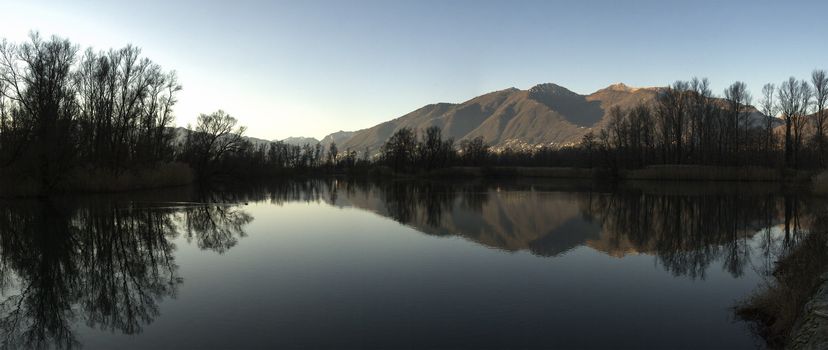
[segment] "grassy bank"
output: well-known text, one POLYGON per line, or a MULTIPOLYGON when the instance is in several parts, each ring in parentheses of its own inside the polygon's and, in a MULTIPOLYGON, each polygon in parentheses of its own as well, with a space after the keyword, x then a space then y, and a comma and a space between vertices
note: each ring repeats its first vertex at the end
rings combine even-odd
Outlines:
POLYGON ((562 167, 449 167, 451 168, 440 169, 429 172, 424 175, 434 177, 538 177, 551 178, 574 179, 590 179, 599 176, 597 169, 562 167))
MULTIPOLYGON (((623 171, 613 174, 605 169, 564 167, 452 167, 409 174, 396 173, 386 166, 375 166, 341 170, 327 169, 311 169, 261 173, 246 173, 241 177, 231 175, 227 182, 259 181, 277 178, 298 178, 322 176, 346 176, 372 178, 410 178, 445 179, 466 181, 471 178, 513 179, 518 178, 574 180, 605 184, 621 183, 652 188, 680 182, 705 184, 754 183, 760 186, 794 185, 804 188, 810 186, 814 193, 828 195, 828 171, 814 176, 813 172, 772 169, 757 167, 729 167, 678 165, 664 165, 623 171)), ((48 194, 63 193, 95 193, 118 192, 185 185, 195 183, 194 171, 186 164, 174 162, 116 172, 97 168, 79 167, 69 171, 62 181, 49 190, 48 194)), ((7 169, 0 173, 0 197, 35 196, 45 193, 35 177, 21 175, 7 169)))
POLYGON ((784 174, 778 169, 755 167, 733 167, 711 166, 687 165, 665 165, 661 166, 650 166, 645 168, 625 171, 621 172, 620 177, 626 180, 664 180, 687 181, 745 181, 778 182, 792 175, 795 177, 804 176, 806 180, 808 175, 795 173, 791 174, 784 174))
MULTIPOLYGON (((590 168, 556 167, 453 167, 418 173, 412 176, 445 177, 531 177, 574 179, 592 179, 634 181, 689 181, 712 182, 797 182, 806 183, 811 180, 813 172, 788 170, 784 171, 779 169, 756 167, 730 167, 686 165, 665 165, 661 166, 651 166, 640 169, 621 170, 615 175, 606 169, 590 168)), ((382 175, 399 175, 387 170, 377 172, 382 175)), ((824 178, 826 194, 828 192, 828 174, 824 178)))
POLYGON ((828 195, 828 171, 824 171, 812 177, 811 184, 811 189, 814 194, 823 195, 828 195))
POLYGON ((777 263, 770 282, 737 306, 735 311, 737 316, 753 324, 757 333, 767 341, 769 348, 789 348, 795 340, 792 332, 796 329, 797 324, 802 322, 801 318, 806 314, 806 304, 810 301, 818 287, 825 282, 823 277, 828 269, 828 254, 825 254, 825 248, 828 243, 828 236, 823 232, 816 232, 811 234, 802 242, 787 256, 777 263))
POLYGON ((7 197, 17 197, 36 196, 45 194, 78 193, 95 193, 118 192, 178 186, 192 184, 195 179, 193 171, 190 167, 182 163, 173 162, 160 164, 150 167, 137 168, 116 172, 104 169, 85 167, 78 167, 69 171, 62 180, 46 191, 38 180, 34 177, 29 177, 9 171, 0 175, 0 196, 7 197))

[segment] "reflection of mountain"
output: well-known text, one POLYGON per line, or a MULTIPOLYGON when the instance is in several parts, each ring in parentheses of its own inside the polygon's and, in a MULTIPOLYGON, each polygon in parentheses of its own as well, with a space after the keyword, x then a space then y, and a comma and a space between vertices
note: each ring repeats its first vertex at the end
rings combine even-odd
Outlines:
MULTIPOLYGON (((422 187, 416 190, 409 185, 402 185, 395 189, 383 189, 339 197, 338 205, 347 203, 355 207, 372 211, 384 216, 389 216, 422 232, 435 235, 459 235, 487 246, 512 251, 528 249, 534 241, 536 245, 551 235, 558 236, 558 229, 567 223, 577 221, 579 210, 573 203, 571 195, 559 193, 519 192, 499 192, 493 191, 467 192, 457 196, 447 188, 429 190, 444 197, 439 199, 428 194, 422 187)), ((582 239, 570 234, 571 244, 566 247, 561 247, 560 252, 565 251, 583 243, 585 238, 595 236, 590 233, 582 239)), ((546 241, 553 242, 554 238, 546 241)))
POLYGON ((80 345, 74 336, 72 323, 82 318, 90 327, 130 334, 140 333, 143 326, 152 322, 159 314, 159 302, 167 297, 174 296, 182 282, 174 259, 172 239, 179 235, 178 227, 187 227, 187 238, 196 240, 200 247, 221 252, 232 246, 243 233, 243 226, 253 218, 243 212, 226 205, 203 205, 187 207, 154 206, 150 207, 120 206, 109 203, 82 205, 76 203, 32 202, 0 203, 0 332, 3 336, 2 348, 72 348, 80 345))
MULTIPOLYGON (((341 207, 353 207, 373 212, 392 219, 427 234, 441 236, 458 236, 489 247, 510 251, 528 251, 539 256, 556 256, 583 245, 617 258, 632 254, 652 255, 663 268, 677 275, 704 278, 705 272, 713 262, 719 261, 724 269, 735 275, 743 274, 751 252, 749 240, 762 231, 762 249, 773 250, 772 246, 787 246, 807 224, 806 218, 800 219, 801 201, 794 196, 769 195, 766 191, 736 187, 729 190, 662 186, 657 192, 652 189, 631 189, 609 193, 581 192, 566 192, 562 183, 500 183, 495 185, 402 181, 373 182, 332 179, 275 183, 249 192, 246 198, 253 200, 267 199, 276 203, 295 201, 322 201, 341 207), (771 242, 770 228, 779 226, 784 233, 783 242, 771 242)), ((774 251, 763 252, 762 270, 769 270, 774 251)))
MULTIPOLYGON (((538 256, 554 257, 585 246, 618 258, 628 254, 651 254, 662 268, 676 275, 702 278, 713 262, 737 277, 749 266, 771 272, 776 251, 790 243, 808 222, 798 214, 813 204, 795 197, 715 191, 706 194, 702 191, 659 192, 632 190, 605 193, 561 191, 560 184, 537 183, 482 184, 402 181, 372 182, 353 180, 329 179, 279 182, 187 198, 202 203, 227 203, 253 201, 288 202, 319 202, 371 211, 430 235, 456 236, 485 246, 510 251, 526 251, 538 256), (778 231, 772 235, 763 229, 774 225, 778 231), (760 248, 768 256, 751 253, 760 248), (747 260, 755 256, 768 261, 747 260)), ((244 229, 253 218, 237 205, 215 204, 183 205, 179 202, 142 205, 109 202, 97 198, 89 203, 58 201, 19 201, 0 204, 0 337, 4 348, 68 348, 77 345, 72 326, 79 320, 96 329, 135 335, 159 316, 161 301, 175 295, 183 282, 177 268, 172 241, 178 238, 221 254, 231 248, 245 235, 244 229)), ((182 200, 174 196, 163 199, 170 202, 182 200)))
POLYGON ((574 219, 566 222, 564 224, 550 232, 543 237, 529 243, 530 250, 537 255, 548 256, 553 256, 558 255, 571 249, 589 242, 595 239, 600 239, 601 227, 595 223, 579 219, 574 219))
POLYGON ((352 206, 386 216, 427 234, 443 236, 456 235, 486 246, 511 251, 527 250, 538 256, 555 256, 580 246, 586 246, 614 257, 622 257, 629 254, 646 254, 655 256, 664 268, 678 275, 703 278, 709 265, 718 260, 734 275, 742 274, 749 255, 748 239, 767 228, 784 223, 787 231, 799 228, 796 199, 762 195, 745 195, 738 192, 726 194, 650 194, 634 191, 612 193, 564 192, 545 192, 532 187, 516 187, 460 186, 456 184, 391 182, 358 185, 340 182, 325 190, 326 184, 318 191, 336 193, 329 202, 339 206, 352 206))

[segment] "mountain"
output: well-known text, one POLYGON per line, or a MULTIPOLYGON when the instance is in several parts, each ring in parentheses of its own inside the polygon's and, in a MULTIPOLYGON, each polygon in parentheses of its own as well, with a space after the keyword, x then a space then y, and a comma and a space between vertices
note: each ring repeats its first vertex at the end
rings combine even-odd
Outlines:
POLYGON ((396 119, 357 132, 345 143, 345 147, 356 149, 370 148, 376 150, 398 129, 405 127, 421 130, 431 126, 439 126, 446 137, 453 137, 457 142, 481 136, 494 147, 519 144, 557 146, 575 143, 592 127, 599 126, 605 121, 609 110, 612 106, 631 107, 640 102, 652 101, 657 94, 658 88, 632 88, 622 84, 615 84, 589 95, 580 95, 554 83, 539 84, 527 90, 511 88, 486 94, 459 104, 443 103, 428 105, 396 119))
POLYGON ((335 143, 339 148, 352 138, 355 132, 351 131, 341 131, 332 133, 324 137, 320 142, 326 149, 331 143, 335 143))
MULTIPOLYGON (((183 144, 189 134, 194 131, 183 127, 170 127, 173 135, 173 144, 183 144)), ((270 141, 262 139, 244 136, 243 137, 244 139, 250 142, 255 146, 259 146, 269 144, 270 141)))
MULTIPOLYGON (((805 118, 807 121, 804 125, 802 129, 802 134, 804 139, 808 139, 813 137, 816 133, 816 128, 818 115, 817 111, 813 113, 805 116, 805 118)), ((780 118, 776 124, 775 122, 774 131, 778 137, 784 137, 785 133, 785 123, 780 118)), ((826 121, 824 125, 824 131, 828 131, 828 121, 826 121)), ((826 109, 824 113, 828 114, 828 109, 826 109)))
POLYGON ((316 139, 312 137, 289 137, 279 141, 281 141, 286 144, 293 145, 302 146, 307 144, 314 145, 320 142, 316 139))
POLYGON ((312 145, 320 144, 323 148, 327 149, 332 142, 335 142, 339 148, 353 136, 355 132, 351 131, 343 131, 342 130, 329 134, 320 140, 310 137, 290 137, 280 140, 273 140, 292 145, 303 146, 307 144, 312 145))
MULTIPOLYGON (((774 226, 783 224, 779 215, 770 219, 747 213, 718 220, 702 215, 695 218, 695 225, 683 224, 682 220, 690 210, 699 210, 710 199, 699 195, 698 187, 687 197, 651 191, 607 194, 583 192, 559 192, 560 188, 550 184, 534 184, 529 188, 519 184, 501 183, 496 188, 441 184, 414 188, 397 183, 393 185, 383 184, 364 184, 360 186, 322 189, 322 200, 334 206, 356 208, 390 218, 425 234, 443 237, 459 237, 488 247, 511 252, 526 251, 538 256, 559 256, 579 247, 588 247, 614 257, 636 254, 662 255, 664 265, 696 264, 701 261, 691 261, 687 256, 710 257, 715 248, 732 242, 733 237, 752 237, 768 224, 774 226), (707 227, 709 233, 703 241, 675 238, 692 236, 695 227, 707 227), (645 227, 631 223, 631 218, 648 218, 650 224, 645 227), (684 206, 673 211, 664 211, 663 206, 672 206, 683 201, 684 206), (664 228, 672 223, 677 226, 664 228)), ((745 197, 744 202, 755 203, 745 197)))
MULTIPOLYGON (((590 130, 603 128, 607 124, 610 109, 615 106, 628 109, 640 103, 653 103, 661 87, 635 88, 620 83, 611 85, 588 95, 580 95, 554 83, 539 84, 527 90, 512 88, 489 93, 458 104, 442 103, 428 105, 400 117, 354 133, 340 148, 363 149, 367 148, 377 152, 381 146, 394 132, 405 126, 419 131, 435 125, 442 129, 444 137, 453 137, 457 142, 480 137, 495 148, 544 145, 559 146, 575 144, 590 130)), ((755 109, 751 120, 758 120, 765 117, 755 109)))

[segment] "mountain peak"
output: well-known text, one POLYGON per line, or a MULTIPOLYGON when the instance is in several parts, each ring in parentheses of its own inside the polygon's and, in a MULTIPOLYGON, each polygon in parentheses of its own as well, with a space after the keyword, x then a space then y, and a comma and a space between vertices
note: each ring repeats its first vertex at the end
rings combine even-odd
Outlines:
MULTIPOLYGON (((307 144, 310 145, 314 145, 320 142, 316 139, 312 137, 303 137, 299 136, 301 137, 290 137, 280 140, 280 142, 291 145, 294 145, 303 146, 307 144)), ((278 140, 273 140, 276 141, 278 140)))
POLYGON ((545 95, 577 95, 577 94, 559 85, 552 83, 545 83, 536 85, 529 89, 530 96, 545 95))
POLYGON ((606 88, 607 90, 622 91, 633 91, 637 90, 637 89, 620 82, 610 85, 606 88))
POLYGON ((593 128, 603 128, 610 109, 615 106, 628 109, 643 103, 651 103, 657 96, 654 88, 635 88, 622 83, 614 84, 590 95, 582 95, 554 83, 537 84, 527 90, 506 89, 487 93, 456 104, 429 105, 383 123, 356 132, 345 140, 340 149, 369 149, 375 152, 398 130, 403 127, 419 130, 434 126, 440 127, 445 138, 452 138, 457 141, 470 140, 480 137, 494 149, 528 149, 541 146, 560 147, 576 144, 593 128))
POLYGON ((642 90, 653 90, 658 88, 652 87, 632 87, 623 83, 619 82, 597 91, 598 92, 612 91, 615 92, 626 92, 631 93, 636 92, 642 90))

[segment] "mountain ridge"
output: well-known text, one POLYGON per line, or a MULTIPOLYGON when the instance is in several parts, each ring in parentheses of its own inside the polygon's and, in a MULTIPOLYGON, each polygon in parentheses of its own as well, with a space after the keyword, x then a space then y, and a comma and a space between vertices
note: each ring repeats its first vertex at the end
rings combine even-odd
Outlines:
POLYGON ((560 85, 552 83, 542 83, 525 90, 512 87, 483 94, 460 103, 438 103, 426 105, 404 115, 365 129, 357 130, 342 146, 353 149, 370 149, 377 152, 382 144, 397 130, 406 127, 422 130, 431 126, 439 126, 443 131, 444 136, 460 141, 481 137, 488 143, 496 148, 515 144, 557 146, 571 145, 577 142, 591 129, 604 126, 610 107, 618 105, 624 108, 629 108, 640 102, 653 101, 659 88, 643 88, 631 87, 621 83, 614 84, 587 95, 578 94, 560 85))
MULTIPOLYGON (((640 104, 652 104, 663 87, 635 87, 619 82, 585 95, 574 92, 563 86, 553 83, 541 83, 524 90, 513 87, 482 94, 459 103, 448 103, 444 102, 428 104, 403 115, 367 128, 348 132, 341 131, 327 135, 320 142, 326 147, 334 141, 340 149, 367 150, 376 155, 384 143, 398 130, 405 127, 421 132, 428 127, 436 126, 441 128, 444 138, 452 138, 457 142, 481 137, 496 150, 508 147, 535 147, 539 146, 558 147, 575 145, 588 132, 605 128, 608 122, 610 110, 614 107, 629 109, 640 104)), ((751 121, 759 120, 765 116, 751 106, 751 121)))

